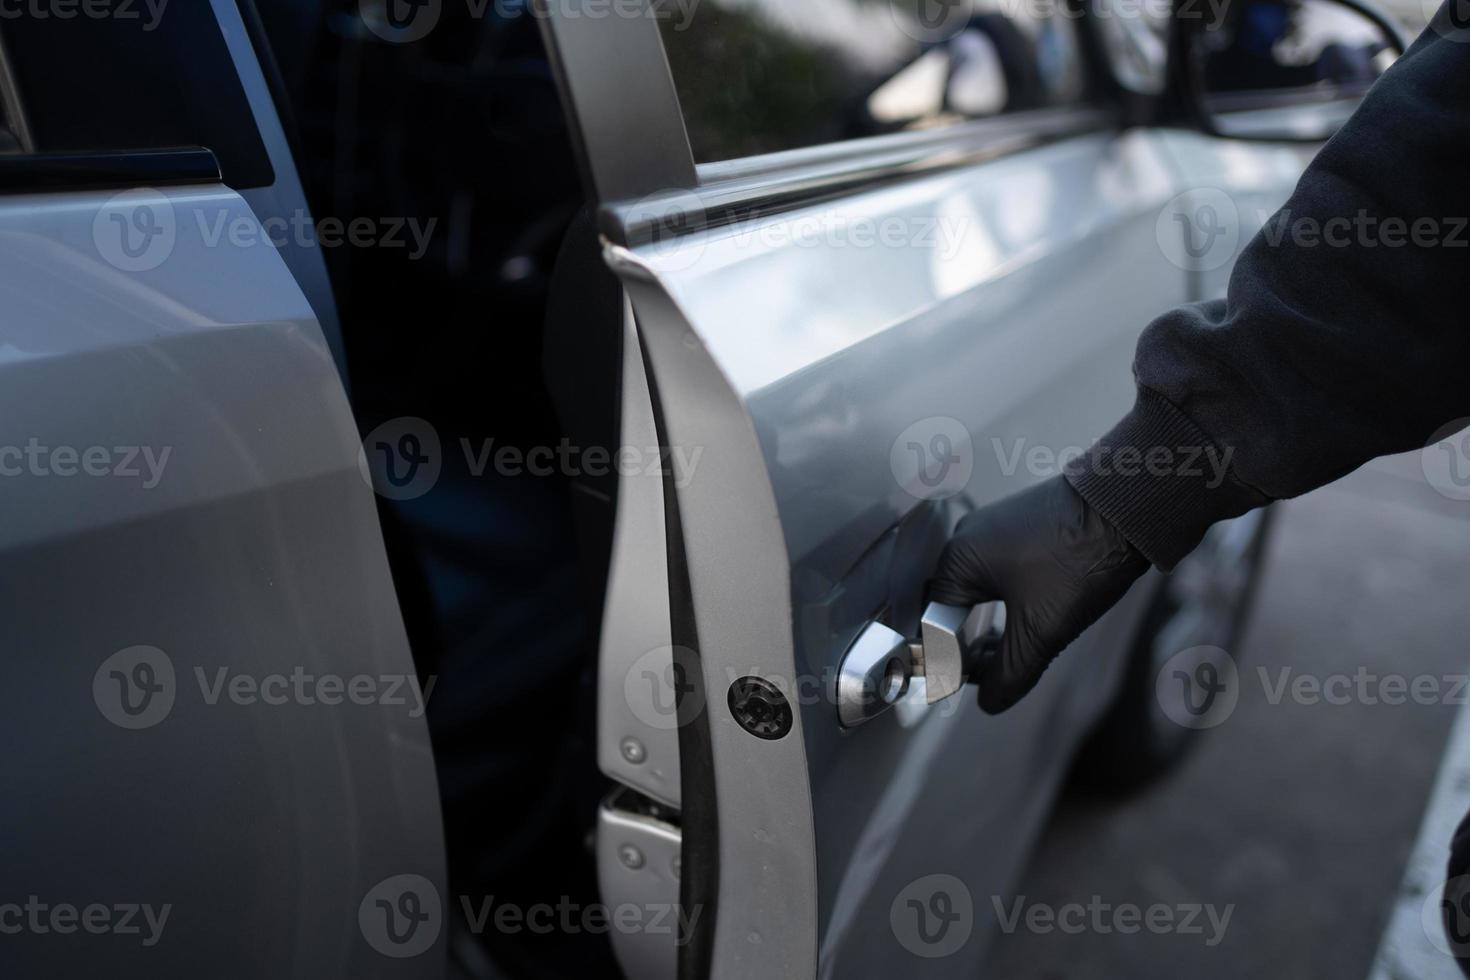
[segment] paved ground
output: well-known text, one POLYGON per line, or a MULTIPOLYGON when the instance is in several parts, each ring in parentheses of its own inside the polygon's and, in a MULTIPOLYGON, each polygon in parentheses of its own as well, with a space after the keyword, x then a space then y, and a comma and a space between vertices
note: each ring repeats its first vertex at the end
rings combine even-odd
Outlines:
MULTIPOLYGON (((1162 980, 1258 977, 1355 978, 1368 976, 1394 906, 1458 708, 1451 704, 1367 704, 1354 687, 1349 705, 1295 703, 1289 695, 1271 703, 1282 667, 1321 678, 1358 672, 1442 678, 1470 671, 1470 503, 1451 500, 1429 488, 1416 455, 1381 463, 1282 509, 1253 623, 1236 654, 1243 678, 1239 706, 1222 726, 1206 733, 1186 763, 1166 781, 1132 800, 1116 803, 1064 798, 1019 890, 1028 905, 1213 905, 1218 916, 1232 909, 1220 942, 1206 945, 1214 929, 1203 913, 1204 934, 1121 934, 1106 926, 1077 932, 998 931, 983 977, 1035 980, 1162 980)), ((1399 941, 1421 942, 1406 911, 1397 916, 1399 941)), ((1421 860, 1442 861, 1441 845, 1431 841, 1421 860)), ((1423 897, 1411 893, 1402 904, 1417 908, 1423 897)), ((1430 980, 1422 966, 1409 976, 1430 980)), ((1445 694, 1456 682, 1439 681, 1445 694)))

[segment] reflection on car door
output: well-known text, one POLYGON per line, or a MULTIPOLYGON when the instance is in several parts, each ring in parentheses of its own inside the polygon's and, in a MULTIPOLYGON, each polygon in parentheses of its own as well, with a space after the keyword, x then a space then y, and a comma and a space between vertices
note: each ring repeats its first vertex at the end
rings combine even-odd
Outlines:
MULTIPOLYGON (((624 481, 624 493, 662 494, 665 607, 645 599, 642 631, 604 635, 603 707, 640 696, 625 671, 663 657, 688 709, 674 734, 648 723, 647 710, 605 711, 600 736, 612 745, 653 740, 679 757, 679 795, 647 785, 636 764, 603 763, 610 776, 660 802, 663 821, 682 825, 681 903, 701 914, 678 952, 680 976, 964 976, 976 973, 992 901, 1001 901, 1077 742, 1109 698, 1133 608, 1126 605, 1089 632, 1022 706, 1000 718, 985 718, 967 694, 928 708, 917 683, 895 709, 856 729, 842 729, 830 688, 843 652, 873 619, 913 636, 931 566, 958 515, 1058 472, 1060 458, 1091 443, 1132 401, 1130 357, 1141 324, 1186 297, 1186 275, 1159 244, 1158 214, 1180 187, 1158 133, 1113 131, 1106 115, 1080 101, 942 129, 696 165, 661 51, 632 23, 601 33, 599 58, 635 76, 642 101, 611 98, 579 24, 552 16, 549 33, 602 216, 607 260, 623 280, 637 329, 627 357, 647 360, 647 391, 624 391, 624 407, 642 397, 663 440, 699 464, 652 487, 624 481), (650 642, 646 612, 657 607, 670 625, 660 648, 650 642)), ((624 877, 604 876, 605 898, 622 894, 624 877)))

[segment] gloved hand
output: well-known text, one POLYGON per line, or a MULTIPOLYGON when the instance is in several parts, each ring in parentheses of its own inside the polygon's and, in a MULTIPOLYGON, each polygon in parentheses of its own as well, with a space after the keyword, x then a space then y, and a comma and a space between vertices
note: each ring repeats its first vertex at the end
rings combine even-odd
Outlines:
POLYGON ((1130 586, 1150 564, 1060 476, 965 516, 944 550, 929 590, 929 599, 962 607, 999 599, 1006 603, 1007 623, 997 654, 986 662, 978 679, 980 708, 991 715, 1006 710, 1032 689, 1055 657, 1125 594, 1130 586))

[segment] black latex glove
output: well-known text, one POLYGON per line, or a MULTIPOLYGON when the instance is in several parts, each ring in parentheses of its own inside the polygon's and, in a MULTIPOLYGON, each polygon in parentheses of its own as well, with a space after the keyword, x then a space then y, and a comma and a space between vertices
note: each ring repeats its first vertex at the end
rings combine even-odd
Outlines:
POLYGON ((1007 622, 998 652, 986 661, 978 679, 980 708, 992 715, 1008 709, 1030 691, 1056 656, 1109 609, 1150 564, 1060 476, 965 516, 944 551, 928 594, 931 600, 964 607, 998 599, 1006 603, 1007 622))

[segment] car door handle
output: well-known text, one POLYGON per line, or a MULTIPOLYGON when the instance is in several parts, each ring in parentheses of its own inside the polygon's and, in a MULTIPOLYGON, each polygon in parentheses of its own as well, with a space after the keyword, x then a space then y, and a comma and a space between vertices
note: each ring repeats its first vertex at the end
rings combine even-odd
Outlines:
POLYGON ((996 648, 1005 626, 1005 603, 996 601, 969 608, 931 602, 923 612, 918 639, 910 639, 879 621, 869 623, 844 654, 838 672, 836 696, 839 722, 844 728, 853 728, 888 710, 906 694, 912 677, 925 677, 926 703, 933 704, 958 692, 967 680, 977 676, 983 659, 996 648))

